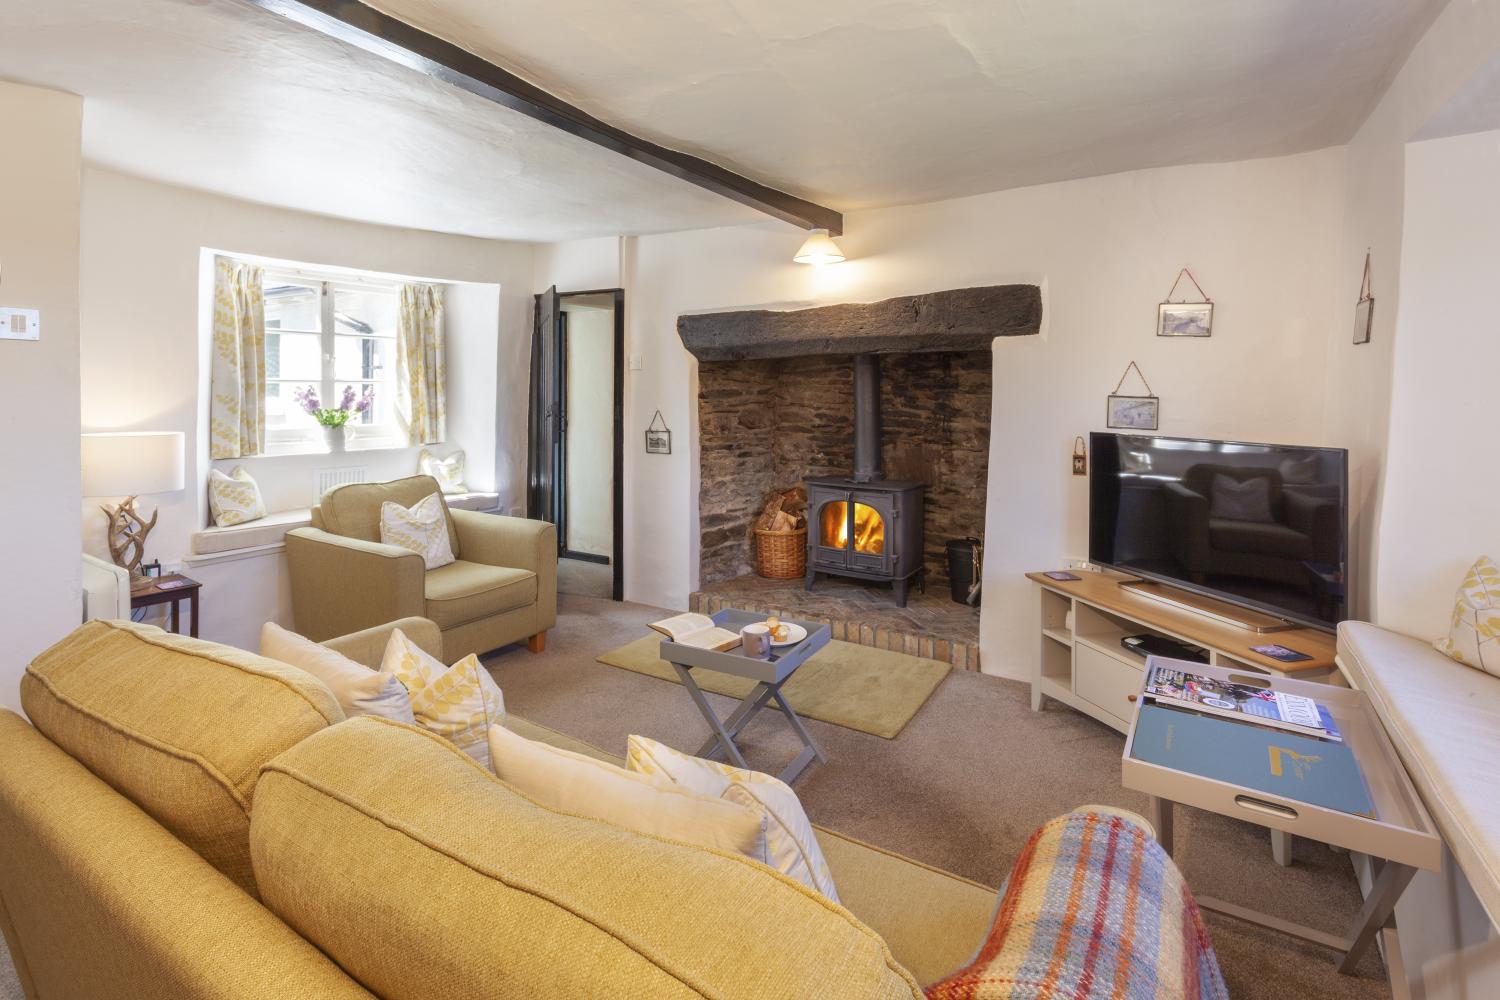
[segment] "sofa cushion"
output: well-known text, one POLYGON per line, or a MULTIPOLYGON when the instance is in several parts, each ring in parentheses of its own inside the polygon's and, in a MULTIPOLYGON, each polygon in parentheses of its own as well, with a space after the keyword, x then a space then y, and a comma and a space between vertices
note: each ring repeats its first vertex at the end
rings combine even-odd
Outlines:
POLYGON ((1211 546, 1219 552, 1271 556, 1292 559, 1308 559, 1313 555, 1310 537, 1282 524, 1211 518, 1209 522, 1211 546))
POLYGON ((425 616, 445 629, 534 604, 537 597, 537 575, 529 570, 493 566, 458 560, 427 573, 425 579, 425 616))
MULTIPOLYGON (((420 475, 383 483, 360 483, 343 485, 324 494, 318 506, 313 508, 312 525, 335 534, 375 542, 380 542, 381 505, 388 501, 410 508, 431 494, 442 492, 432 476, 420 475)), ((445 500, 440 498, 448 525, 450 542, 454 557, 462 558, 459 539, 445 500)))
POLYGON ((1492 921, 1500 925, 1500 803, 1495 794, 1495 772, 1500 760, 1500 679, 1460 663, 1433 649, 1429 643, 1366 623, 1344 621, 1338 629, 1338 663, 1352 685, 1365 692, 1444 839, 1492 921))
POLYGON ((268 765, 258 790, 250 835, 255 870, 266 904, 374 993, 391 1000, 433 996, 433 983, 441 983, 443 995, 509 998, 593 996, 783 998, 917 998, 916 980, 897 964, 884 942, 843 908, 750 859, 632 833, 609 824, 545 809, 509 787, 436 736, 381 720, 362 717, 315 735, 268 765))
POLYGON ((21 683, 22 705, 37 729, 164 826, 253 896, 256 891, 249 858, 248 834, 250 806, 262 765, 309 735, 345 718, 335 698, 324 684, 301 670, 228 647, 170 634, 154 627, 124 622, 89 622, 36 658, 27 669, 21 683))

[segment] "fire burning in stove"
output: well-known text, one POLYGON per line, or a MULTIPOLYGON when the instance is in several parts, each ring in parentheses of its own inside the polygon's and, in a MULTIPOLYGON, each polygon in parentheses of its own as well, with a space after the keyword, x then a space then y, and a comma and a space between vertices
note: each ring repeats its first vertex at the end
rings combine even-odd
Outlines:
MULTIPOLYGON (((875 509, 865 504, 855 502, 853 522, 853 549, 858 552, 876 555, 883 554, 885 545, 885 528, 883 519, 875 509)), ((849 546, 849 527, 848 504, 842 500, 825 504, 821 514, 822 545, 844 549, 849 546)))

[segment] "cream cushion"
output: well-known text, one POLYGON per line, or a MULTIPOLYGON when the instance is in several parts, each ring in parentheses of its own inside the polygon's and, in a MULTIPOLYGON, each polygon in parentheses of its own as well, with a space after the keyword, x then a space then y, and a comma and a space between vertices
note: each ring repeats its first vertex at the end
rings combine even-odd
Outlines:
POLYGON ((430 571, 453 563, 455 559, 449 536, 447 515, 440 494, 434 493, 408 508, 391 501, 384 501, 381 506, 380 527, 380 541, 384 544, 396 545, 422 555, 426 569, 430 571))
POLYGON ((393 674, 408 690, 416 724, 446 739, 487 768, 490 764, 489 744, 486 735, 490 727, 504 720, 505 710, 502 691, 474 653, 467 655, 451 666, 447 666, 421 648, 398 628, 392 630, 381 665, 381 674, 393 674))
POLYGON ((762 812, 743 805, 662 785, 648 777, 584 755, 530 740, 497 725, 488 732, 494 774, 542 806, 574 815, 604 821, 624 829, 699 847, 740 854, 761 862, 767 862, 766 820, 762 812))
POLYGON ((257 483, 242 467, 236 466, 228 476, 216 468, 209 472, 209 500, 215 526, 233 526, 256 520, 265 516, 267 511, 257 483))
POLYGON ((423 447, 418 456, 419 472, 433 477, 438 483, 442 492, 446 494, 466 493, 463 481, 465 454, 463 450, 456 451, 445 458, 441 458, 423 447))
POLYGON ((643 736, 631 735, 628 740, 627 763, 629 770, 683 790, 744 805, 765 814, 768 864, 836 902, 840 901, 832 877, 811 824, 795 792, 781 780, 765 774, 691 756, 643 736))
POLYGON ((1470 568, 1455 596, 1455 606, 1451 617, 1449 635, 1434 642, 1435 648, 1459 662, 1500 677, 1500 569, 1489 557, 1480 557, 1470 568))
POLYGON ((324 683, 334 694, 346 716, 372 715, 410 724, 416 723, 406 686, 389 670, 375 671, 332 650, 272 623, 263 624, 260 642, 260 655, 305 670, 324 683))

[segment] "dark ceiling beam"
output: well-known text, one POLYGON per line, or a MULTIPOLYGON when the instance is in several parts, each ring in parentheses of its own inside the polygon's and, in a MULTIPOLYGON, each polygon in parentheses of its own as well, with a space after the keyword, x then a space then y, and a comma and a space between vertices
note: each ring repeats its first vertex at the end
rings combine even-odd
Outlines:
POLYGON ((260 8, 484 98, 543 123, 802 228, 824 228, 834 235, 842 233, 842 213, 763 185, 703 159, 655 144, 601 121, 487 60, 356 0, 244 0, 260 8))

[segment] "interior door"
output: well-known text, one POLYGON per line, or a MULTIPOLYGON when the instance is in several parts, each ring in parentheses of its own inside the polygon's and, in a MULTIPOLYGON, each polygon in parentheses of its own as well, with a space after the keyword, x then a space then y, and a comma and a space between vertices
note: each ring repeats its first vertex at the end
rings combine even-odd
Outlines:
POLYGON ((560 312, 557 289, 553 286, 536 297, 535 323, 531 363, 528 455, 528 517, 554 523, 558 520, 558 474, 561 443, 560 377, 558 361, 559 325, 560 312))

